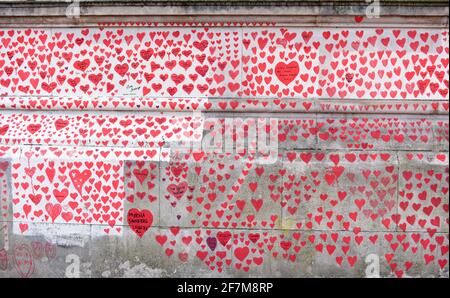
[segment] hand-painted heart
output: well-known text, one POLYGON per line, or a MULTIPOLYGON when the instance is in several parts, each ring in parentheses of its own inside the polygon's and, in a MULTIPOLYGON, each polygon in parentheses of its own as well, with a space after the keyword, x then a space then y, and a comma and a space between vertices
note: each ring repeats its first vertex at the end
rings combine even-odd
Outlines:
POLYGON ((167 191, 177 199, 181 199, 187 190, 188 189, 188 185, 187 182, 181 182, 181 183, 177 185, 175 184, 171 184, 167 187, 167 191))
POLYGON ((153 222, 153 216, 150 210, 146 210, 146 209, 141 210, 134 208, 135 209, 130 209, 128 212, 127 220, 130 227, 141 239, 146 232, 151 226, 153 222))
POLYGON ((26 278, 30 277, 34 272, 35 268, 33 260, 32 251, 28 245, 24 244, 19 244, 15 246, 13 254, 14 263, 17 270, 21 277, 26 278))
POLYGON ((299 64, 295 61, 293 61, 288 64, 286 64, 283 62, 279 62, 275 67, 275 73, 277 77, 283 84, 288 85, 296 78, 299 73, 299 64))

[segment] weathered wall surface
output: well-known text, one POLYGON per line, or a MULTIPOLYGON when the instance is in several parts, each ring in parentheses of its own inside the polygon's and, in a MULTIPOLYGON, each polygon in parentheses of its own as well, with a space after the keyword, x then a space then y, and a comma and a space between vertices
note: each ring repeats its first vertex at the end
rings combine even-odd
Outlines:
POLYGON ((379 24, 357 28, 364 18, 354 18, 355 26, 281 26, 274 23, 209 23, 207 27, 185 23, 103 24, 80 28, 0 28, 0 277, 76 277, 78 266, 81 277, 159 276, 288 277, 366 277, 366 257, 373 266, 378 257, 380 276, 448 277, 449 219, 448 214, 449 182, 448 123, 449 33, 447 26, 417 26, 413 23, 390 27, 379 24), (252 128, 260 128, 253 139, 252 128))

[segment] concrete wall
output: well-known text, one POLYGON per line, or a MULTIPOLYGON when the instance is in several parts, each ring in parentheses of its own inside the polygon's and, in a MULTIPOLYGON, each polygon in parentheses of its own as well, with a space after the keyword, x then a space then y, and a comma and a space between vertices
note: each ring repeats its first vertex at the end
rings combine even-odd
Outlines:
POLYGON ((348 23, 323 24, 314 26, 301 24, 210 22, 206 25, 183 22, 107 23, 60 27, 48 25, 21 26, 11 21, 0 31, 0 277, 212 277, 364 277, 378 267, 381 277, 448 277, 449 242, 448 195, 449 188, 448 101, 449 57, 447 16, 430 21, 424 18, 392 26, 389 22, 344 16, 348 23))

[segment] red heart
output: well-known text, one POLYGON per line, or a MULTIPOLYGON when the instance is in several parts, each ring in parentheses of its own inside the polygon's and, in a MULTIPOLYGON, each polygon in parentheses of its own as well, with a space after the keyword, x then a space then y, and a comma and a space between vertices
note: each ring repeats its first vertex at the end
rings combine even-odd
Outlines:
POLYGON ((279 62, 275 67, 275 73, 277 77, 283 84, 288 85, 296 78, 299 73, 299 64, 295 61, 293 61, 288 64, 286 64, 283 62, 279 62))
POLYGON ((145 209, 141 210, 135 208, 128 210, 127 220, 130 227, 141 239, 145 233, 151 226, 153 222, 153 216, 151 212, 151 211, 145 209))

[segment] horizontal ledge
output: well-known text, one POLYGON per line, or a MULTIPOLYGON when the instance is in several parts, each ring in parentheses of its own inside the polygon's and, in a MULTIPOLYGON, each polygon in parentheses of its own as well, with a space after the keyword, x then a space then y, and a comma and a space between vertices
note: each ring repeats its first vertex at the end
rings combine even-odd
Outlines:
MULTIPOLYGON (((426 229, 406 229, 408 230, 395 229, 397 226, 385 230, 377 229, 361 229, 356 232, 352 229, 336 228, 327 229, 323 228, 304 228, 290 227, 276 228, 278 227, 270 228, 265 228, 260 226, 254 227, 228 227, 220 226, 220 227, 196 225, 186 226, 188 225, 181 225, 176 227, 185 231, 191 230, 218 231, 245 231, 257 233, 265 231, 294 233, 294 232, 317 233, 333 233, 337 232, 351 234, 417 234, 417 233, 429 235, 430 231, 426 229)), ((35 227, 42 226, 53 226, 60 227, 77 226, 93 228, 94 227, 110 227, 107 223, 102 224, 100 223, 84 223, 86 224, 60 221, 54 223, 48 222, 34 222, 30 220, 0 220, 0 223, 9 224, 15 224, 26 223, 31 224, 35 227)), ((166 225, 160 224, 150 226, 146 233, 164 230, 170 231, 175 226, 167 224, 166 225)), ((448 234, 448 231, 442 230, 437 230, 432 234, 437 235, 444 235, 448 234)), ((116 224, 115 227, 119 227, 128 228, 130 224, 123 223, 119 224, 116 224)), ((25 233, 23 236, 27 236, 25 233)))
MULTIPOLYGON (((365 12, 371 3, 362 1, 277 1, 253 1, 249 3, 245 1, 191 1, 183 3, 177 1, 170 3, 158 1, 149 2, 117 1, 113 3, 109 1, 84 1, 76 3, 81 13, 87 15, 95 13, 99 14, 112 15, 116 14, 123 15, 128 13, 153 15, 170 14, 179 14, 183 15, 190 14, 196 15, 225 13, 230 14, 265 14, 273 10, 273 14, 286 14, 286 9, 291 14, 305 15, 309 14, 318 15, 345 15, 365 12)), ((402 3, 390 1, 380 1, 379 9, 382 15, 443 15, 448 9, 448 3, 441 1, 403 1, 402 3)), ((64 1, 28 2, 22 1, 8 2, 0 1, 0 8, 7 11, 12 11, 24 15, 64 15, 66 8, 74 2, 64 1)))
POLYGON ((253 98, 159 98, 133 97, 98 97, 88 98, 66 97, 0 97, 0 109, 6 110, 75 111, 145 111, 168 112, 230 112, 249 113, 253 112, 276 113, 311 113, 372 114, 376 113, 403 114, 449 115, 449 100, 386 100, 382 99, 374 100, 344 99, 311 99, 305 100, 301 99, 253 98))
MULTIPOLYGON (((174 148, 166 147, 137 147, 129 146, 125 147, 115 146, 70 145, 52 144, 0 144, 0 159, 45 159, 54 160, 61 159, 88 160, 92 159, 106 161, 129 160, 142 160, 158 162, 163 162, 170 161, 170 154, 182 154, 186 160, 196 162, 203 161, 208 158, 216 156, 232 156, 236 155, 245 158, 254 157, 248 161, 256 161, 256 158, 261 154, 257 149, 254 153, 247 151, 246 153, 234 152, 216 152, 210 148, 200 148, 178 147, 174 148), (196 154, 202 154, 201 159, 197 159, 196 154)), ((306 153, 321 153, 329 155, 337 154, 344 155, 348 153, 375 154, 390 154, 389 160, 398 162, 398 154, 427 154, 434 157, 442 153, 447 156, 445 160, 432 159, 433 161, 445 164, 449 154, 449 150, 443 149, 435 150, 391 148, 373 148, 371 149, 343 148, 338 151, 334 148, 320 148, 279 148, 277 156, 290 163, 300 162, 309 163, 302 160, 295 154, 306 153), (286 157, 288 153, 293 153, 296 157, 292 160, 286 157)))
POLYGON ((55 1, 10 1, 0 0, 0 24, 5 27, 19 25, 32 24, 36 26, 61 25, 69 26, 94 25, 100 22, 108 23, 125 22, 140 22, 149 23, 149 16, 153 22, 243 22, 247 23, 256 22, 264 22, 301 25, 335 24, 348 26, 352 24, 359 27, 375 24, 382 26, 410 24, 448 26, 449 9, 447 1, 380 1, 379 18, 371 18, 367 17, 355 23, 355 16, 366 16, 369 4, 364 1, 322 1, 318 0, 310 1, 263 1, 229 1, 181 1, 82 1, 77 8, 67 0, 55 1), (76 11, 79 17, 66 17, 76 11))
MULTIPOLYGON (((393 226, 392 228, 383 230, 379 229, 361 229, 356 233, 353 229, 335 228, 331 228, 327 229, 323 228, 299 228, 295 227, 271 228, 270 227, 266 228, 260 226, 252 227, 226 227, 222 226, 218 227, 211 226, 195 225, 188 226, 186 225, 181 225, 176 227, 183 231, 193 230, 226 231, 246 231, 255 233, 260 232, 285 232, 292 233, 296 232, 315 233, 332 233, 365 234, 417 234, 417 233, 429 235, 430 232, 426 229, 421 230, 415 229, 402 230, 397 226, 393 226)), ((0 223, 11 224, 16 224, 25 223, 33 225, 34 227, 43 226, 55 226, 59 227, 76 226, 93 228, 91 227, 111 227, 106 223, 84 223, 86 224, 60 221, 54 223, 48 222, 34 222, 31 220, 1 220, 0 223)), ((170 231, 175 226, 168 224, 157 224, 151 226, 146 233, 164 230, 170 231)), ((433 235, 445 235, 449 232, 445 230, 436 230, 433 235)), ((129 228, 129 224, 124 222, 119 224, 114 225, 114 227, 129 228)), ((27 236, 26 232, 23 236, 27 236)))
MULTIPOLYGON (((284 5, 311 6, 317 5, 320 6, 326 6, 333 5, 338 6, 361 5, 366 5, 365 0, 143 0, 81 0, 83 5, 108 5, 115 6, 143 4, 150 5, 179 6, 191 6, 198 5, 215 6, 219 5, 236 6, 250 6, 275 5, 273 4, 284 5)), ((448 1, 442 0, 381 0, 382 5, 412 6, 425 5, 431 5, 446 6, 448 1)), ((67 0, 32 0, 35 5, 40 5, 55 6, 63 4, 67 2, 67 0)), ((30 0, 0 0, 0 4, 18 5, 23 4, 31 5, 30 0)))
POLYGON ((396 15, 390 16, 382 16, 379 18, 365 18, 361 21, 356 21, 357 14, 347 16, 325 15, 298 15, 292 14, 286 15, 266 14, 244 15, 231 15, 223 14, 209 15, 205 13, 204 15, 175 15, 171 14, 165 15, 151 15, 151 21, 149 21, 149 15, 135 15, 131 14, 126 16, 93 15, 89 16, 83 15, 79 18, 67 18, 64 14, 51 16, 31 15, 15 15, 11 12, 4 16, 0 14, 0 26, 7 28, 11 28, 23 26, 36 27, 69 27, 124 26, 131 27, 164 26, 172 27, 197 26, 241 27, 282 26, 305 26, 324 27, 322 26, 367 28, 374 27, 383 27, 387 28, 392 27, 421 28, 425 27, 436 28, 448 27, 448 9, 445 14, 434 16, 400 16, 396 15))

